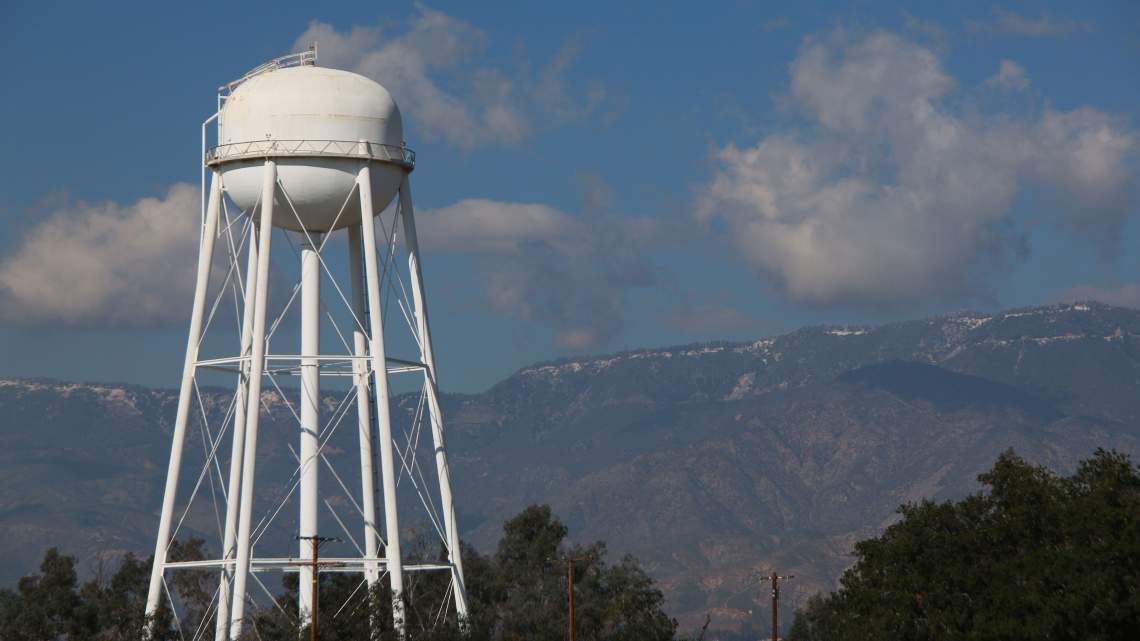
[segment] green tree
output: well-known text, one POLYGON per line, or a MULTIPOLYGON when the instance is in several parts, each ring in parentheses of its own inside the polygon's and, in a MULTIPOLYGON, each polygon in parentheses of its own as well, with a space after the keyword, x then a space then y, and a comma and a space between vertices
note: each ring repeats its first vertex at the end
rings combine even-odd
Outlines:
POLYGON ((46 552, 38 574, 21 578, 15 591, 0 591, 0 638, 11 641, 40 641, 60 638, 74 633, 74 616, 81 602, 76 592, 77 580, 74 558, 60 554, 54 546, 46 552))
MULTIPOLYGON (((466 544, 462 548, 470 614, 463 633, 448 604, 449 574, 440 572, 406 573, 404 595, 408 636, 413 641, 563 641, 567 628, 567 583, 565 559, 574 559, 576 638, 585 641, 664 641, 673 639, 677 624, 663 610, 664 597, 634 558, 628 556, 610 566, 603 542, 571 546, 567 541, 568 530, 546 506, 530 506, 504 525, 503 535, 493 555, 485 557, 466 544)), ((45 556, 39 573, 22 579, 15 590, 0 590, 0 638, 4 641, 136 641, 144 627, 144 608, 152 560, 141 561, 128 554, 121 559, 113 573, 98 564, 92 580, 78 586, 74 559, 51 549, 45 556)), ((383 580, 369 594, 358 574, 330 572, 319 574, 319 638, 325 641, 344 640, 394 641, 391 591, 383 580)), ((182 569, 168 577, 181 620, 177 622, 165 604, 153 622, 155 641, 189 638, 202 626, 211 631, 217 572, 182 569)), ((309 632, 300 623, 297 608, 298 588, 298 574, 285 574, 282 593, 272 602, 250 602, 246 638, 262 641, 293 641, 309 632)), ((406 561, 446 562, 446 550, 413 536, 406 561)), ((205 558, 207 553, 201 539, 172 543, 169 557, 178 562, 205 558)))
MULTIPOLYGON (((93 578, 81 587, 79 594, 82 604, 75 613, 76 627, 83 631, 79 637, 101 641, 125 641, 138 639, 146 621, 144 613, 151 566, 150 559, 140 560, 128 553, 119 563, 116 571, 108 577, 101 563, 93 578)), ((176 639, 177 635, 169 609, 162 608, 155 620, 156 639, 176 639)))
MULTIPOLYGON (((547 506, 530 506, 504 525, 502 537, 493 555, 485 557, 466 544, 462 549, 470 614, 465 633, 460 633, 458 623, 443 603, 450 579, 446 573, 410 573, 404 576, 407 635, 415 641, 564 641, 567 628, 567 581, 564 558, 573 558, 575 566, 576 636, 577 640, 662 641, 673 639, 677 623, 663 612, 663 596, 632 556, 607 566, 605 544, 569 545, 566 540, 568 531, 547 506)), ((383 581, 370 596, 359 590, 360 577, 329 572, 320 578, 321 614, 318 631, 321 639, 392 639, 391 593, 383 581)), ((255 634, 251 629, 250 637, 268 641, 291 641, 304 631, 296 627, 296 575, 287 576, 276 608, 262 608, 254 619, 255 634)), ((421 538, 409 551, 409 560, 445 561, 445 550, 426 545, 421 538)))
POLYGON ((576 638, 585 640, 652 641, 673 639, 677 624, 662 611, 664 597, 634 559, 628 556, 615 565, 607 566, 605 543, 571 546, 565 541, 569 531, 552 513, 549 506, 530 506, 504 525, 504 532, 493 559, 496 577, 489 601, 477 605, 497 613, 496 632, 502 641, 544 640, 559 641, 565 638, 568 621, 568 591, 565 558, 574 563, 575 622, 576 638))
MULTIPOLYGON (((63 555, 54 547, 45 553, 39 573, 22 578, 18 583, 16 590, 0 590, 0 639, 7 641, 53 641, 57 639, 104 641, 137 641, 145 623, 144 608, 151 564, 150 560, 140 561, 130 554, 122 558, 112 574, 102 562, 97 564, 95 576, 82 586, 78 585, 74 557, 63 555)), ((161 608, 154 620, 154 641, 170 641, 179 638, 169 609, 161 608)))
POLYGON ((1125 455, 1099 450, 1069 477, 1061 477, 1042 467, 1030 465, 1009 451, 1001 455, 991 470, 978 477, 987 489, 957 502, 926 502, 900 507, 901 519, 879 537, 856 544, 856 564, 843 574, 838 591, 811 599, 797 614, 788 638, 797 641, 987 639, 1135 639, 1140 625, 1140 471, 1125 455))

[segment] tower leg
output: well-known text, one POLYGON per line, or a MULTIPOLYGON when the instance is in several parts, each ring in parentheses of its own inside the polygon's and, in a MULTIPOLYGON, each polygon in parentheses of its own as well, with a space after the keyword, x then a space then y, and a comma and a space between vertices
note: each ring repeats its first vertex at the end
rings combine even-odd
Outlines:
MULTIPOLYGON (((228 482, 226 519, 224 529, 222 560, 227 561, 234 558, 241 478, 245 440, 245 425, 248 395, 249 363, 244 361, 240 366, 241 373, 236 391, 230 465, 228 482)), ((251 226, 245 278, 245 293, 240 350, 241 357, 248 357, 250 353, 253 318, 258 266, 258 235, 256 226, 251 226)), ((215 634, 216 641, 225 641, 230 625, 230 589, 234 572, 232 567, 223 566, 220 578, 215 634)))
POLYGON ((251 524, 258 425, 262 379, 265 357, 265 332, 268 291, 270 248, 272 232, 273 202, 276 189, 276 164, 271 160, 265 163, 259 222, 257 274, 249 367, 248 398, 245 423, 246 441, 243 453, 243 465, 241 477, 240 510, 231 612, 231 639, 238 639, 242 632, 247 580, 250 566, 251 546, 251 524))
POLYGON ((385 508, 385 528, 387 540, 385 558, 391 584, 394 628, 400 637, 404 637, 403 571, 401 555, 393 450, 394 446, 391 429, 385 347, 382 323, 383 316, 380 301, 380 277, 377 262, 377 253, 373 220, 372 193, 369 164, 364 164, 359 171, 357 181, 361 210, 361 224, 371 338, 369 348, 371 360, 379 430, 380 457, 385 508))
MULTIPOLYGON (((318 536, 319 435, 320 429, 320 362, 316 357, 320 351, 319 337, 320 323, 320 259, 318 255, 319 234, 311 234, 302 241, 301 254, 301 375, 299 471, 300 485, 299 514, 299 558, 311 562, 313 551, 312 542, 305 537, 318 536)), ((317 604, 312 602, 312 591, 303 588, 312 584, 314 578, 312 567, 300 566, 298 605, 302 624, 308 621, 317 604)))
POLYGON ((193 387, 211 266, 221 200, 221 184, 219 175, 214 171, 211 176, 209 203, 207 209, 199 250, 195 289, 182 377, 165 488, 145 611, 148 618, 156 614, 161 594, 168 547, 190 404, 194 394, 193 387))
MULTIPOLYGON (((366 322, 364 316, 365 287, 361 251, 361 229, 359 225, 348 227, 349 257, 353 313, 356 319, 353 329, 354 355, 357 359, 353 361, 354 380, 357 390, 357 409, 362 488, 362 506, 365 525, 364 539, 366 556, 373 559, 378 556, 378 533, 375 506, 375 478, 373 464, 373 447, 374 439, 369 405, 370 391, 367 362, 359 359, 368 355, 367 336, 361 324, 366 322)), ((371 592, 379 578, 378 567, 374 565, 366 569, 365 577, 371 592)))
POLYGON ((439 394, 425 298, 421 265, 409 178, 406 174, 399 190, 399 211, 403 224, 417 328, 422 358, 427 368, 425 372, 429 411, 437 472, 449 557, 452 567, 453 586, 457 615, 463 626, 468 614, 461 550, 457 528, 449 470, 444 443, 442 415, 439 402, 439 394))

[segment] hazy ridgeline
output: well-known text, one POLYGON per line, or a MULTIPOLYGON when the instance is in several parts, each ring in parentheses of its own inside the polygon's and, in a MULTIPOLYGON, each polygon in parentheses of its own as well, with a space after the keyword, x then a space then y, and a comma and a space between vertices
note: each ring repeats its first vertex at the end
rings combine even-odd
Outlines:
MULTIPOLYGON (((1140 441, 1140 312, 1095 303, 1028 308, 988 314, 966 313, 872 327, 812 327, 758 341, 689 345, 543 363, 523 369, 481 394, 445 394, 444 404, 462 536, 483 554, 494 554, 505 523, 530 504, 548 504, 569 528, 574 544, 604 539, 615 558, 632 553, 665 596, 664 609, 688 633, 712 616, 706 639, 767 637, 768 591, 756 578, 772 569, 797 577, 781 588, 781 625, 814 594, 830 592, 854 561, 855 543, 878 536, 899 519, 899 504, 958 500, 979 490, 978 478, 1006 448, 1059 474, 1072 474, 1099 446, 1138 456, 1140 441)), ((147 555, 152 548, 176 396, 169 390, 125 385, 0 379, 0 468, 8 475, 0 490, 0 537, 13 552, 0 556, 0 586, 33 572, 50 545, 78 557, 80 581, 102 553, 147 555)), ((295 440, 283 401, 267 396, 262 488, 272 497, 297 467, 286 446, 295 440)), ((188 516, 180 538, 214 540, 215 516, 207 505, 188 516)), ((353 432, 331 443, 330 458, 358 459, 353 432)), ((286 518, 272 549, 296 549, 294 524, 286 518)), ((203 390, 206 409, 227 407, 228 390, 203 390)), ((415 409, 415 397, 395 396, 396 421, 403 421, 415 409)), ((190 434, 191 457, 200 437, 190 434)), ((321 530, 336 534, 335 522, 321 530)))
MULTIPOLYGON (((901 519, 878 537, 856 544, 856 563, 843 574, 838 591, 815 596, 797 613, 788 633, 789 641, 1048 639, 1126 640, 1140 630, 1140 469, 1122 454, 1099 450, 1070 476, 1061 476, 1007 452, 980 478, 986 489, 956 502, 923 501, 900 506, 901 519)), ((676 638, 678 623, 664 612, 664 595, 631 556, 607 563, 605 544, 569 545, 567 528, 544 506, 531 506, 507 522, 495 552, 487 557, 464 547, 471 612, 468 634, 462 636, 452 615, 438 615, 446 586, 446 575, 416 574, 407 587, 409 637, 414 640, 557 641, 565 638, 567 624, 565 558, 575 559, 575 637, 587 641, 664 641, 676 638)), ((8 641, 41 641, 49 639, 136 639, 142 624, 148 563, 126 555, 113 572, 101 571, 81 586, 76 579, 75 560, 52 549, 46 554, 38 574, 22 578, 15 590, 0 590, 0 637, 8 641)), ((321 579, 321 639, 392 639, 391 597, 382 586, 369 595, 355 575, 331 573, 321 579)), ((191 638, 197 630, 211 631, 211 601, 217 573, 206 571, 176 572, 171 588, 179 605, 177 621, 166 608, 156 617, 157 640, 191 638)), ((276 608, 264 602, 255 611, 248 639, 288 641, 298 638, 296 574, 285 578, 276 608)), ((173 549, 178 559, 200 558, 205 552, 196 540, 173 549)), ((713 630, 709 639, 762 638, 757 628, 730 634, 713 630)))

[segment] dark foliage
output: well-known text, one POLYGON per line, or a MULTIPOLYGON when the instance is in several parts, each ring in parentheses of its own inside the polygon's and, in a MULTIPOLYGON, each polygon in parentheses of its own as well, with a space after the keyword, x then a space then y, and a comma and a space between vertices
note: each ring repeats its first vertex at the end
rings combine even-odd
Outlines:
MULTIPOLYGON (((448 599, 449 575, 442 573, 407 573, 404 594, 408 636, 415 641, 562 641, 567 629, 567 558, 574 564, 576 638, 581 640, 666 641, 674 638, 677 623, 662 611, 664 597, 632 556, 608 565, 604 543, 572 546, 566 542, 567 529, 546 506, 531 506, 506 523, 496 552, 488 558, 467 545, 463 550, 470 614, 462 634, 448 599)), ((21 579, 16 590, 0 590, 0 638, 5 641, 90 640, 104 641, 137 640, 144 625, 143 612, 151 563, 126 555, 113 573, 96 567, 95 578, 79 587, 74 558, 61 555, 54 548, 46 553, 40 573, 21 579)), ((318 638, 328 641, 359 640, 394 641, 391 592, 383 581, 369 594, 358 575, 331 572, 320 574, 318 638)), ((202 626, 212 639, 212 602, 218 576, 212 571, 182 571, 171 573, 168 580, 177 604, 178 620, 165 608, 155 620, 155 641, 179 639, 179 624, 188 639, 202 626)), ((309 632, 298 624, 296 574, 288 574, 276 603, 263 603, 253 609, 246 636, 261 641, 294 641, 309 632)), ((208 556, 200 539, 172 545, 172 560, 200 559, 208 556)), ((421 545, 412 547, 411 560, 443 561, 443 552, 421 545)))
MULTIPOLYGON (((0 590, 0 639, 7 641, 41 641, 59 639, 103 641, 137 641, 144 626, 144 610, 151 560, 141 561, 129 554, 122 558, 113 574, 100 562, 94 569, 94 577, 82 585, 78 583, 74 557, 65 556, 52 547, 46 552, 39 573, 21 578, 15 590, 0 590)), ((172 641, 179 638, 170 611, 162 608, 155 619, 155 641, 172 641)), ((201 541, 190 545, 200 547, 201 541)))
POLYGON ((857 563, 842 576, 838 592, 814 598, 797 614, 788 638, 794 641, 901 640, 1040 640, 1063 639, 1112 640, 1136 639, 1140 631, 1140 470, 1125 455, 1099 450, 1069 477, 1061 477, 1042 467, 1032 466, 1007 450, 979 480, 989 489, 957 502, 928 502, 900 507, 901 520, 877 538, 856 544, 857 563))

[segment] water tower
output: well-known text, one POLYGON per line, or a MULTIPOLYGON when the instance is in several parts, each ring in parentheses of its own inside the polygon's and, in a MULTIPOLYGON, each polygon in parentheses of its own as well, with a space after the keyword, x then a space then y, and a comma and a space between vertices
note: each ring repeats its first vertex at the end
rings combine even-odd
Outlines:
MULTIPOLYGON (((268 62, 219 89, 218 112, 203 124, 203 204, 200 244, 190 326, 147 604, 148 615, 155 612, 167 592, 166 573, 187 569, 216 569, 220 578, 213 607, 216 640, 237 638, 242 632, 258 573, 274 570, 300 572, 299 609, 303 624, 316 605, 310 599, 312 537, 330 533, 318 531, 321 509, 320 478, 336 480, 359 518, 333 517, 359 553, 329 560, 328 571, 358 573, 363 587, 390 581, 394 626, 402 635, 405 622, 404 576, 409 572, 444 572, 450 575, 448 600, 461 623, 468 615, 463 573, 409 179, 415 164, 415 154, 405 146, 400 113, 391 95, 380 84, 354 73, 316 66, 315 49, 268 62), (275 391, 288 404, 296 425, 289 444, 297 465, 289 496, 262 515, 254 513, 262 394, 275 391), (167 554, 202 486, 216 486, 220 486, 218 559, 176 562, 167 554), (398 479, 410 480, 446 553, 446 561, 408 563, 401 557, 398 479), (322 448, 353 405, 358 433, 360 487, 348 488, 322 448), (271 252, 275 235, 298 245, 299 275, 287 304, 270 319, 271 252), (388 378, 397 374, 414 376, 422 392, 411 426, 394 435, 388 378), (257 545, 267 523, 293 499, 299 508, 297 543, 265 555, 257 545), (222 419, 203 407, 198 378, 208 371, 234 376, 234 396, 222 419), (202 355, 205 332, 218 329, 218 308, 234 302, 234 354, 202 355), (178 497, 188 431, 197 424, 202 430, 203 463, 189 497, 178 497), (416 353, 402 359, 386 354, 384 305, 399 306, 387 326, 404 325, 416 353), (300 307, 299 343, 277 350, 273 335, 289 307, 300 307), (333 412, 322 408, 321 380, 331 376, 347 377, 344 399, 333 412), (430 483, 414 459, 424 423, 431 433, 430 483), (321 326, 331 321, 345 351, 322 350, 321 326), (329 308, 339 306, 351 328, 338 328, 329 308), (224 442, 229 442, 228 479, 223 480, 224 442), (207 133, 215 126, 217 145, 206 149, 207 133), (391 210, 390 230, 381 216, 391 210), (293 382, 280 386, 277 381, 290 375, 293 382), (395 265, 398 248, 405 259, 395 265)), ((273 282, 273 291, 290 291, 273 282)))

